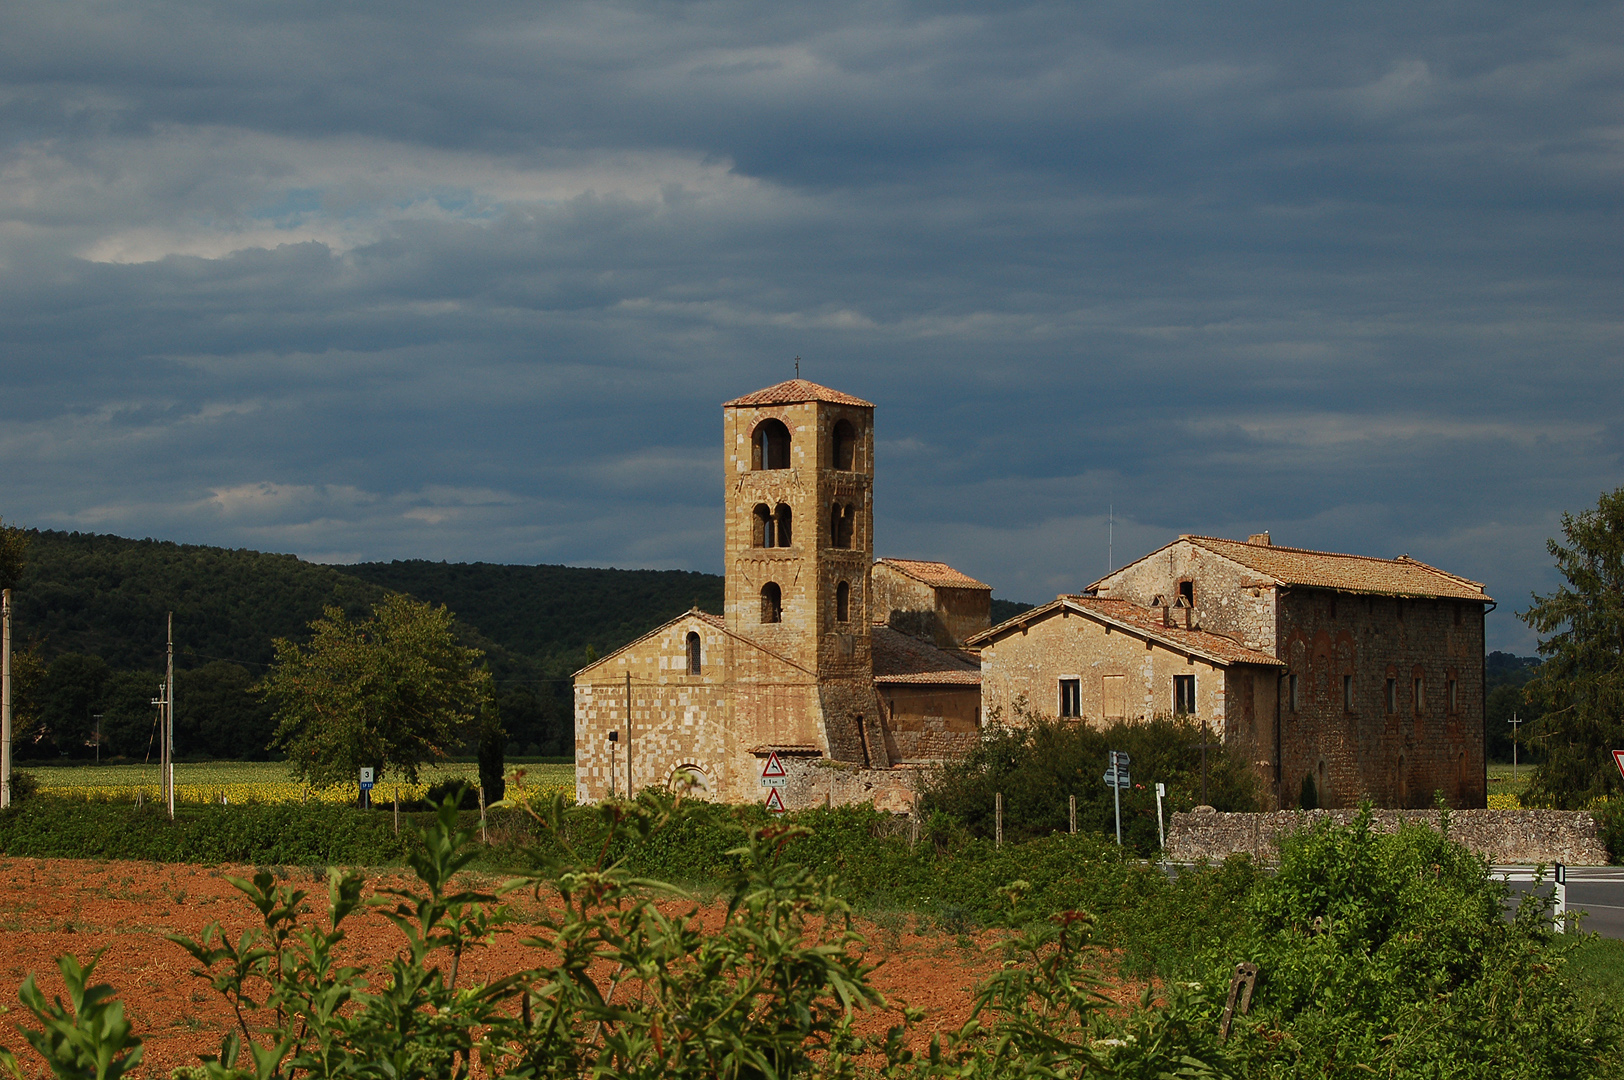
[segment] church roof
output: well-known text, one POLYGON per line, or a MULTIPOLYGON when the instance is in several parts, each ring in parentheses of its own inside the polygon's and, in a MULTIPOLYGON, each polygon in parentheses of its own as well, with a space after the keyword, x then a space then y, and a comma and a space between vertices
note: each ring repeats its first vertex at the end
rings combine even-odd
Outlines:
POLYGON ((970 638, 968 644, 979 647, 992 643, 999 637, 1023 626, 1051 617, 1065 608, 1143 638, 1155 641, 1178 652, 1208 660, 1223 666, 1240 663, 1277 667, 1284 666, 1280 660, 1258 650, 1248 648, 1225 636, 1208 631, 1164 625, 1162 609, 1145 607, 1127 600, 1075 595, 1062 595, 1049 604, 1027 611, 970 638))
POLYGON ((873 408, 873 404, 851 395, 797 378, 724 402, 723 407, 790 404, 814 401, 873 408))
MULTIPOLYGON (((1190 535, 1178 538, 1237 563, 1280 585, 1292 585, 1390 596, 1461 599, 1482 602, 1492 601, 1480 583, 1439 569, 1404 555, 1394 559, 1335 553, 1190 535)), ((1089 588, 1095 589, 1115 575, 1109 575, 1089 588)))
POLYGON ((991 591, 991 586, 970 577, 942 562, 904 559, 882 558, 877 561, 933 587, 975 589, 991 591))
POLYGON ((936 685, 953 684, 978 685, 981 681, 979 664, 964 658, 962 654, 941 649, 930 643, 905 635, 882 624, 875 624, 872 629, 871 648, 874 682, 878 684, 911 684, 936 685))

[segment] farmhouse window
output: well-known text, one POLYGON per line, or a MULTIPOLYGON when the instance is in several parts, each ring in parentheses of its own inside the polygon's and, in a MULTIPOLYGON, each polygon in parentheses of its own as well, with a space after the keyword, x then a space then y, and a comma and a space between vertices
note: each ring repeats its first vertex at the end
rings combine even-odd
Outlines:
POLYGON ((1066 718, 1076 718, 1081 716, 1080 679, 1063 679, 1059 681, 1060 716, 1066 718))
POLYGON ((1177 675, 1173 677, 1174 687, 1174 715, 1190 715, 1196 713, 1196 688, 1194 675, 1177 675))
POLYGON ((686 639, 687 669, 689 675, 697 675, 701 673, 701 638, 696 632, 689 632, 686 639))

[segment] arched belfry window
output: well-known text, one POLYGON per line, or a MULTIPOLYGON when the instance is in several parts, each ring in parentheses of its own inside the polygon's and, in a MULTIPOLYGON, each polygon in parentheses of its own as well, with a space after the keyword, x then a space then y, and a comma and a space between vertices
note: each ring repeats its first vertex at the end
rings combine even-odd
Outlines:
POLYGON ((791 527, 792 514, 790 507, 785 504, 778 504, 774 513, 774 534, 777 547, 790 547, 792 534, 791 527))
POLYGON ((761 623, 779 623, 782 619, 782 591, 778 584, 770 582, 761 588, 761 623))
POLYGON ((777 419, 767 419, 757 426, 753 435, 752 468, 759 470, 786 469, 790 467, 790 433, 785 424, 777 419))
POLYGON ((700 636, 695 632, 689 632, 686 638, 687 672, 691 675, 700 675, 702 668, 702 649, 700 636))
POLYGON ((842 419, 835 424, 832 434, 832 467, 837 470, 851 471, 855 469, 857 435, 855 427, 847 420, 842 419))
POLYGON ((850 504, 835 502, 831 509, 830 543, 835 548, 850 549, 853 545, 855 517, 855 507, 850 504))
POLYGON ((843 580, 836 585, 835 600, 835 618, 837 622, 847 622, 850 618, 850 584, 843 580))
POLYGON ((775 547, 776 524, 772 512, 766 504, 758 504, 753 510, 752 541, 752 546, 759 547, 775 547))

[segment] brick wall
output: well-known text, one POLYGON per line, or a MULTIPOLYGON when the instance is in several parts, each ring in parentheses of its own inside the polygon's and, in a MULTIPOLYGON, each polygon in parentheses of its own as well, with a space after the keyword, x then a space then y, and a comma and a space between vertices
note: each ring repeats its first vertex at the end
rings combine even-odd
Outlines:
POLYGON ((878 685, 877 692, 884 712, 886 749, 889 762, 894 764, 939 761, 961 756, 977 745, 981 738, 979 718, 981 700, 979 687, 974 685, 934 686, 900 683, 878 685))
MULTIPOLYGON (((1588 813, 1546 810, 1458 810, 1450 813, 1449 836, 1495 864, 1532 864, 1560 862, 1571 865, 1604 865, 1608 860, 1595 821, 1588 813)), ((1257 814, 1229 814, 1204 811, 1173 814, 1169 825, 1167 856, 1176 862, 1219 861, 1231 854, 1244 853, 1264 862, 1278 859, 1277 839, 1326 818, 1345 826, 1357 816, 1357 810, 1285 811, 1257 814)), ((1378 810, 1373 813, 1373 830, 1386 833, 1395 831, 1401 821, 1437 826, 1440 817, 1435 810, 1378 810)))

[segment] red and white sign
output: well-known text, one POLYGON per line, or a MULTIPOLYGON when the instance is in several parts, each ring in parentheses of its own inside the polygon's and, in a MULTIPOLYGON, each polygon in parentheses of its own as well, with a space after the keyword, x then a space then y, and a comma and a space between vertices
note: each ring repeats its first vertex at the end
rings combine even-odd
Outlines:
POLYGON ((765 805, 768 810, 775 813, 783 813, 786 809, 781 798, 777 787, 773 787, 769 789, 765 805))
POLYGON ((1615 762, 1621 773, 1621 776, 1624 776, 1624 750, 1615 750, 1611 752, 1615 762))
POLYGON ((786 777, 787 773, 782 764, 775 750, 769 752, 769 756, 764 764, 761 775, 763 779, 778 777, 786 777))

